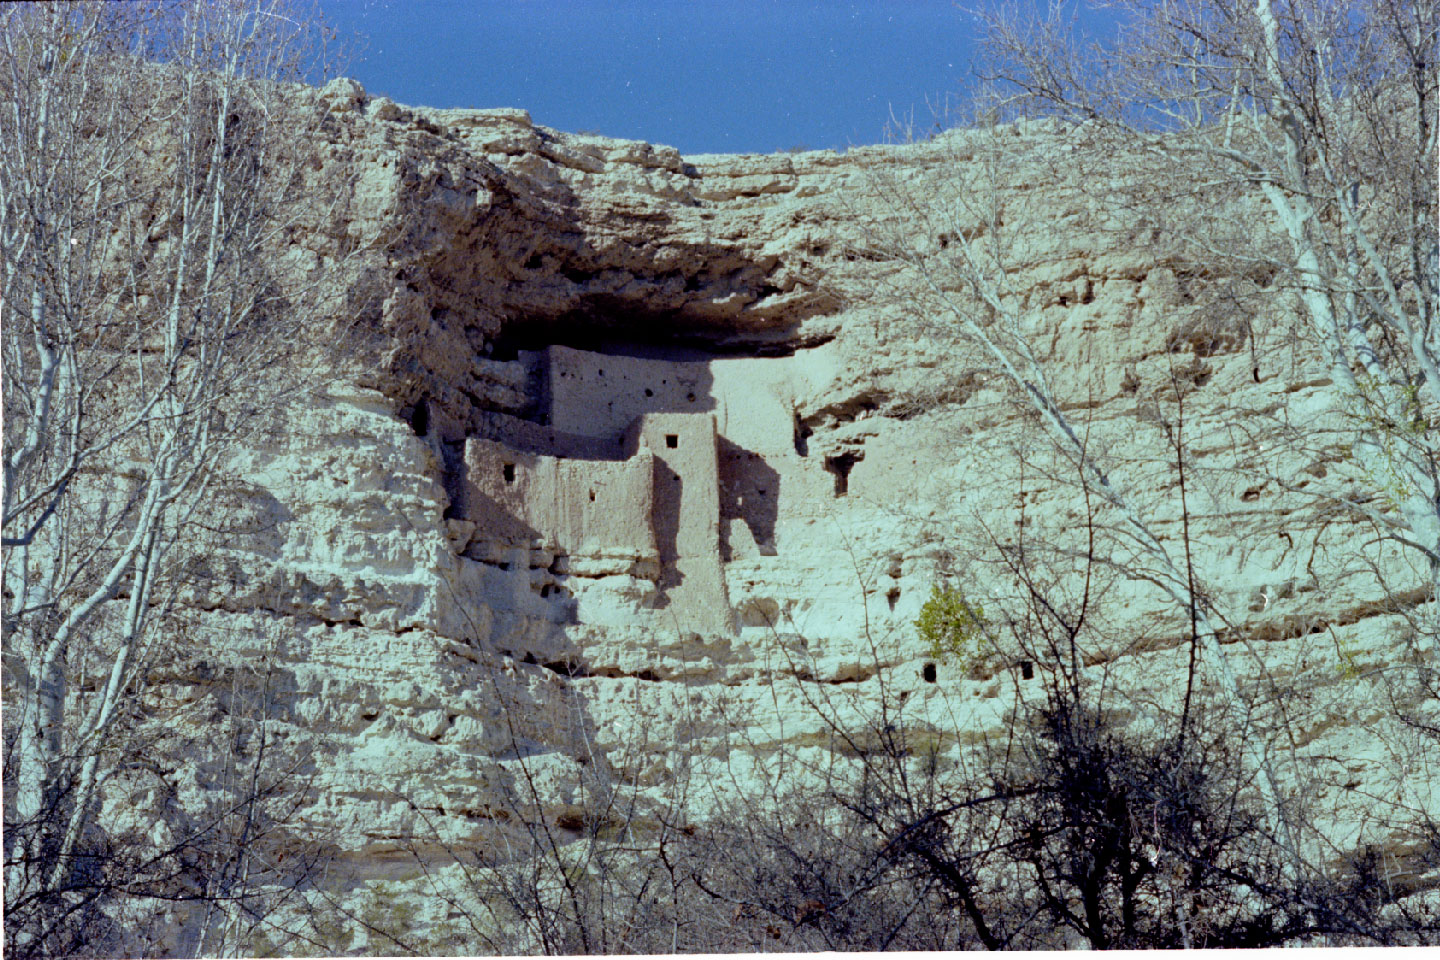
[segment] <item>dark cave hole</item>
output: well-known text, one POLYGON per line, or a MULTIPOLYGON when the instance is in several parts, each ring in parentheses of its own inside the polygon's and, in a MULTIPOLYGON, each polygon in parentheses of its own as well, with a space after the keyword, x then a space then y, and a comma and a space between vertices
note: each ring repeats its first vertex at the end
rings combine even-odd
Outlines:
POLYGON ((797 414, 794 421, 794 446, 797 454, 803 457, 808 455, 808 438, 814 433, 797 414))
POLYGON ((416 403, 409 419, 410 426, 417 436, 424 437, 428 434, 430 423, 430 412, 428 399, 423 398, 416 403))
POLYGON ((922 676, 925 682, 934 684, 937 680, 937 670, 936 665, 932 662, 926 662, 922 669, 922 676))

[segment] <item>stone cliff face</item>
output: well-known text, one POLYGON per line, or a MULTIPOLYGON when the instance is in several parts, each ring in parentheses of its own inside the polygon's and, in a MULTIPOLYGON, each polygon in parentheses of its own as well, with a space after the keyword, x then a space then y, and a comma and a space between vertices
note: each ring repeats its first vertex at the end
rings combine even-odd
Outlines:
MULTIPOLYGON (((682 765, 755 769, 779 743, 821 743, 822 722, 778 676, 874 696, 882 678, 958 742, 997 729, 1017 690, 1040 691, 1045 666, 934 662, 911 626, 935 583, 958 582, 975 598, 1006 591, 982 538, 1084 530, 1084 500, 1000 383, 903 289, 905 270, 874 241, 876 225, 901 214, 877 198, 876 171, 921 196, 967 178, 965 133, 924 144, 767 156, 683 156, 666 147, 546 130, 519 110, 445 111, 403 107, 340 82, 324 91, 332 132, 325 163, 356 183, 349 238, 358 246, 348 310, 334 332, 346 349, 322 395, 288 411, 279 442, 247 451, 244 468, 266 493, 249 504, 264 532, 233 553, 232 591, 203 615, 221 661, 269 663, 281 678, 277 717, 319 788, 305 815, 363 881, 397 876, 444 844, 479 843, 498 817, 520 745, 552 799, 540 814, 564 828, 596 789, 660 798, 682 765)), ((1155 417, 1183 380, 1195 563, 1234 630, 1229 645, 1248 688, 1278 690, 1293 752, 1323 772, 1337 831, 1368 829, 1345 785, 1417 803, 1430 781, 1387 762, 1399 728, 1379 700, 1375 668, 1405 654, 1405 610, 1388 601, 1407 568, 1342 517, 1314 523, 1304 484, 1345 469, 1334 450, 1300 462, 1258 440, 1261 417, 1319 418, 1324 375, 1302 344, 1212 311, 1214 290, 1244 288, 1246 309, 1278 332, 1291 305, 1262 278, 1208 274, 1150 242, 1150 226, 1105 213, 1098 195, 1045 189, 1038 169, 1010 171, 1001 186, 1014 210, 1039 222, 1012 280, 1039 325, 1028 333, 1056 374, 1054 387, 1170 544, 1182 542, 1176 472, 1155 417)), ((1169 703, 1184 683, 1187 621, 1140 577, 1113 576, 1105 590, 1114 643, 1089 655, 1139 702, 1169 703)), ((196 675, 174 678, 182 697, 203 705, 217 694, 196 675)))

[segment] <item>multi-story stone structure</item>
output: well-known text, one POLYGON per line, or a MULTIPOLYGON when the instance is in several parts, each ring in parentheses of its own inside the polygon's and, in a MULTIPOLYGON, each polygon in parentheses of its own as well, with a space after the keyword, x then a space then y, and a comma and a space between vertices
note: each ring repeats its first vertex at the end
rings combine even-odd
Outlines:
MULTIPOLYGON (((721 561, 721 446, 734 447, 717 434, 708 362, 589 352, 558 346, 520 356, 532 385, 532 420, 493 414, 465 445, 457 515, 476 524, 472 537, 491 556, 526 547, 560 558, 551 571, 563 579, 584 562, 587 573, 630 576, 655 583, 649 605, 681 630, 728 633, 734 628, 721 561)), ((562 582, 538 584, 541 596, 562 603, 567 594, 562 582)), ((734 454, 726 457, 727 476, 737 474, 734 454)))

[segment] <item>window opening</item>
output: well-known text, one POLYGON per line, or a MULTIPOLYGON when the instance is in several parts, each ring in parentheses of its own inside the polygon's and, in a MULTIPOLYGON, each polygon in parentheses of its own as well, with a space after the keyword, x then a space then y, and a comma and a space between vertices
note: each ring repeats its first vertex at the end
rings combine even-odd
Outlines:
POLYGON ((1033 679, 1034 671, 1034 665, 1032 661, 1025 660, 1021 664, 1021 668, 1022 678, 1026 680, 1033 679))
POLYGON ((932 662, 928 662, 923 665, 922 673, 923 679, 928 683, 935 683, 937 679, 937 672, 936 665, 932 662))
POLYGON ((847 451, 842 453, 826 457, 825 462, 825 469, 834 476, 834 496, 839 497, 846 496, 848 492, 848 477, 853 467, 863 457, 851 452, 847 451))
POLYGON ((502 467, 502 472, 503 478, 506 483, 513 483, 515 478, 515 465, 510 463, 505 463, 502 467))
POLYGON ((666 434, 665 439, 666 447, 673 449, 678 448, 678 434, 666 434))

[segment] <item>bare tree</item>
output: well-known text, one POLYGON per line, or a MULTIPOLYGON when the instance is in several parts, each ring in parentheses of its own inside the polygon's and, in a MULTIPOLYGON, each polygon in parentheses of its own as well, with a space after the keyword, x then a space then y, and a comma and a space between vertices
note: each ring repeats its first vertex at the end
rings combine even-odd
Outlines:
MULTIPOLYGON (((897 217, 872 228, 870 242, 909 268, 901 285, 907 302, 970 345, 1079 473, 1079 486, 1107 510, 1105 556, 1154 584, 1184 612, 1271 819, 1269 829, 1289 853, 1291 883, 1302 884, 1309 860, 1290 806, 1303 788, 1282 778, 1257 724, 1257 700, 1243 686, 1220 638, 1236 636, 1229 616, 1210 601, 1203 570, 1171 552, 1127 482, 1126 469, 1088 446, 1067 407, 1086 398, 1067 395, 1035 341, 1046 321, 1017 285, 1016 268, 1031 265, 1048 222, 1026 218, 1008 188, 1017 170, 1053 171, 1067 166, 1104 168, 1112 223, 1146 217, 1170 246, 1262 277, 1277 290, 1292 290, 1330 376, 1330 415, 1344 424, 1344 449, 1377 497, 1356 496, 1333 484, 1327 497, 1421 556, 1429 568, 1430 650, 1434 635, 1438 484, 1434 450, 1436 270, 1436 54, 1440 9, 1429 3, 1335 4, 1167 0, 1157 3, 1119 3, 1123 33, 1108 47, 1076 40, 1066 3, 1038 17, 1007 7, 987 12, 989 69, 979 128, 950 135, 969 172, 949 189, 921 194, 883 167, 870 180, 897 217)), ((1316 443, 1319 428, 1313 419, 1288 440, 1316 443)), ((1237 317, 1236 337, 1252 336, 1248 323, 1237 317)))
MULTIPOLYGON (((756 796, 744 804, 748 814, 710 828, 717 854, 697 861, 697 885, 713 896, 740 904, 737 916, 760 917, 791 948, 860 946, 997 949, 1243 947, 1337 943, 1430 943, 1440 929, 1433 911, 1413 899, 1415 881, 1394 876, 1373 848, 1341 849, 1297 865, 1287 835, 1275 832, 1273 814, 1253 789, 1254 772, 1235 736, 1228 711, 1191 651, 1191 684, 1159 701, 1113 664, 1092 662, 1095 654, 1114 649, 1115 620, 1105 582, 1111 566, 1099 552, 1098 502, 1079 527, 1038 531, 1032 546, 1020 521, 1009 538, 989 540, 1016 588, 998 601, 987 599, 980 656, 1008 677, 1011 704, 1002 730, 977 745, 966 695, 907 681, 876 655, 875 688, 861 700, 807 679, 816 673, 803 659, 777 680, 829 731, 828 762, 806 764, 796 753, 770 790, 787 780, 783 803, 756 796), (809 941, 777 922, 803 902, 809 941), (743 834, 747 858, 726 858, 724 835, 743 834), (879 939, 847 940, 862 930, 879 939)), ((1301 798, 1290 798, 1287 815, 1300 831, 1313 829, 1313 813, 1301 798)), ((1177 440, 1175 470, 1185 472, 1183 445, 1177 440)))
POLYGON ((303 131, 319 113, 298 111, 294 81, 313 66, 315 27, 281 3, 14 4, 0 13, 0 307, 4 313, 5 447, 3 497, 6 709, 6 905, 12 945, 43 954, 55 926, 86 902, 79 852, 98 841, 99 789, 126 751, 120 737, 144 711, 142 684, 148 666, 177 639, 166 625, 209 544, 226 455, 266 422, 277 399, 303 381, 298 319, 319 307, 324 273, 318 256, 294 244, 291 233, 302 220, 315 220, 335 186, 315 183, 303 131))
POLYGON ((1263 266, 1273 279, 1295 292, 1330 375, 1332 406, 1350 421, 1350 453, 1372 485, 1387 495, 1373 504, 1346 504, 1429 561, 1433 585, 1440 574, 1433 417, 1439 399, 1440 245, 1436 231, 1440 93, 1435 66, 1440 47, 1440 7, 1430 2, 1379 0, 1339 4, 1165 0, 1159 3, 1114 3, 1126 25, 1112 47, 1084 50, 1065 28, 1066 9, 1053 8, 1048 19, 1027 22, 1011 9, 987 18, 997 112, 1040 112, 1077 125, 1153 164, 1152 177, 1201 185, 1212 198, 1241 191, 1261 201, 1269 215, 1249 232, 1172 228, 1195 249, 1223 260, 1263 266))

